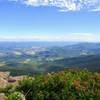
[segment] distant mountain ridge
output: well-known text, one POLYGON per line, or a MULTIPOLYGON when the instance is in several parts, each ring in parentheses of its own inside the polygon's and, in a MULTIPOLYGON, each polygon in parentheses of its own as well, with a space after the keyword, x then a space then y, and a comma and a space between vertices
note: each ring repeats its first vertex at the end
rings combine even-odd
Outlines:
MULTIPOLYGON (((31 74, 31 75, 33 74, 44 73, 48 72, 61 70, 65 68, 69 68, 73 67, 73 68, 77 67, 82 68, 86 68, 92 71, 96 71, 100 72, 100 43, 70 43, 61 45, 62 43, 59 46, 59 41, 56 46, 52 41, 51 45, 49 41, 49 45, 50 46, 42 45, 42 41, 37 43, 41 43, 41 46, 33 43, 34 42, 13 43, 1 43, 0 41, 0 71, 10 71, 12 75, 16 75, 31 74)), ((43 42, 43 44, 47 44, 48 44, 48 42, 46 43, 43 42)))

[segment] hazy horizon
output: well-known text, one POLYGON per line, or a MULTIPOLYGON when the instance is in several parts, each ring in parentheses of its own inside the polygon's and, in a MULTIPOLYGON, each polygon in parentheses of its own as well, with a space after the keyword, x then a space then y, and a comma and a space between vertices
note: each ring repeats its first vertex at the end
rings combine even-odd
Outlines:
POLYGON ((4 36, 0 36, 0 41, 17 41, 15 42, 20 41, 48 41, 52 42, 53 41, 58 42, 56 41, 61 42, 100 42, 100 35, 98 34, 92 34, 86 33, 88 34, 83 33, 85 34, 78 33, 74 33, 72 34, 71 32, 70 34, 62 35, 34 35, 36 36, 32 35, 31 36, 29 35, 23 35, 25 36, 19 35, 15 35, 11 36, 13 35, 9 36, 11 35, 7 36, 8 35, 4 36))

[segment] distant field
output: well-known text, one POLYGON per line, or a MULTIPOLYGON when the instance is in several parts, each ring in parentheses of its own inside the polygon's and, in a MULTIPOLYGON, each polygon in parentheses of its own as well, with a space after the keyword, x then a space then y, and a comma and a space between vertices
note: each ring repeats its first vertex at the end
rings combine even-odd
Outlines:
POLYGON ((68 68, 82 68, 82 69, 86 68, 89 70, 97 72, 100 72, 100 43, 63 43, 54 43, 54 44, 49 42, 45 43, 46 42, 31 43, 33 42, 25 43, 15 43, 11 42, 9 43, 3 42, 5 43, 0 43, 0 71, 10 71, 11 73, 11 75, 21 75, 26 74, 30 75, 37 74, 45 73, 54 71, 54 72, 68 68))

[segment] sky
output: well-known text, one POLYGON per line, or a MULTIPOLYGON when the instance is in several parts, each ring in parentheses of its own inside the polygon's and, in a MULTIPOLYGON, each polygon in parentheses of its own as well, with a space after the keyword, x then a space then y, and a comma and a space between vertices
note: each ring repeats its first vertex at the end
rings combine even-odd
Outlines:
POLYGON ((0 41, 69 41, 96 42, 100 42, 100 0, 0 0, 0 41))

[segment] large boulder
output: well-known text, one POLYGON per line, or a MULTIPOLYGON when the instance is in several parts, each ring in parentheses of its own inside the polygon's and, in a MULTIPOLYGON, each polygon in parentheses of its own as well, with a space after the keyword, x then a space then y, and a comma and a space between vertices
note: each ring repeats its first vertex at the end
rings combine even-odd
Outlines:
POLYGON ((0 100, 5 100, 5 94, 4 93, 0 93, 0 100))
POLYGON ((0 78, 2 78, 6 80, 8 80, 9 76, 10 76, 10 72, 0 72, 0 78))
POLYGON ((0 77, 0 88, 4 88, 8 85, 8 81, 0 77))

